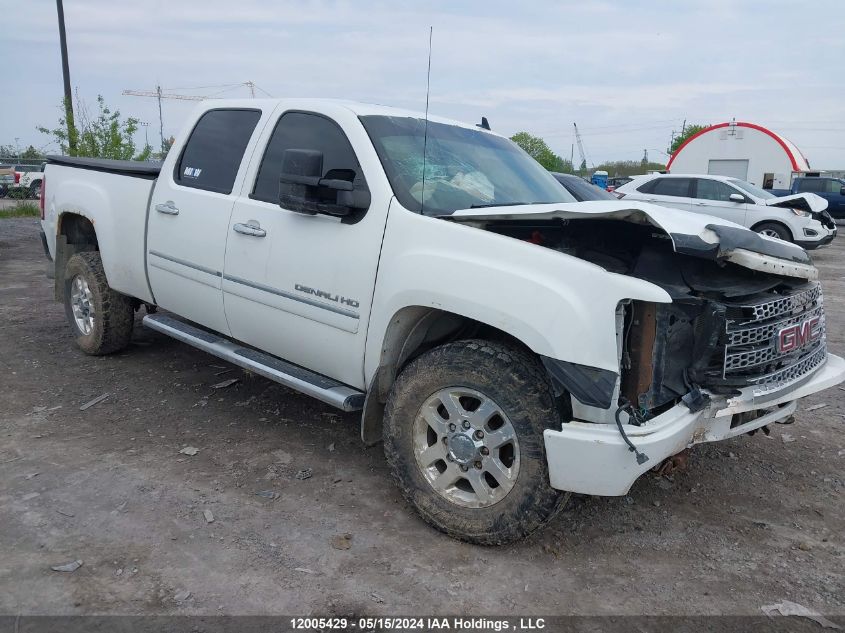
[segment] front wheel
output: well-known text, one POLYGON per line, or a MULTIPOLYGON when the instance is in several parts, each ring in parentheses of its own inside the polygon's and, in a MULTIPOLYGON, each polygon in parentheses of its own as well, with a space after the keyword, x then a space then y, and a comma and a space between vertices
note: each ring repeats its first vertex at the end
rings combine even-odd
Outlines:
POLYGON ((134 321, 134 309, 130 298, 111 289, 108 285, 99 252, 81 252, 72 256, 66 265, 64 283, 64 300, 67 319, 74 333, 77 345, 86 353, 92 355, 104 355, 124 349, 130 342, 134 321))
POLYGON ((384 438, 385 453, 393 476, 405 497, 428 523, 453 537, 476 544, 497 545, 522 539, 549 521, 564 505, 569 496, 550 487, 543 435, 544 429, 556 427, 560 420, 556 401, 543 368, 535 358, 515 347, 481 339, 447 344, 421 355, 403 370, 392 388, 385 411, 384 438))
POLYGON ((781 225, 773 223, 763 223, 754 228, 758 234, 779 239, 785 241, 791 241, 791 236, 788 230, 781 225))

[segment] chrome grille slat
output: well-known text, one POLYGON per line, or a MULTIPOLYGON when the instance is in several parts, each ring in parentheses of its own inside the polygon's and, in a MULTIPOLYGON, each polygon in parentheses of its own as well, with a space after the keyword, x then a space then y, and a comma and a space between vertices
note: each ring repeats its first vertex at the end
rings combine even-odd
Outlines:
POLYGON ((753 379, 752 384, 760 386, 754 390, 755 397, 780 390, 799 380, 809 373, 821 367, 826 360, 827 356, 826 346, 823 340, 821 345, 814 353, 795 364, 773 373, 753 379))
POLYGON ((813 288, 771 301, 745 306, 742 307, 752 309, 753 315, 749 322, 761 321, 791 313, 796 308, 813 302, 820 298, 821 294, 821 287, 816 283, 813 288))
POLYGON ((821 305, 806 313, 790 317, 775 323, 750 327, 744 327, 737 329, 730 329, 728 335, 728 346, 739 346, 752 345, 758 343, 771 341, 773 336, 782 328, 799 323, 805 319, 817 316, 823 317, 823 309, 821 305))

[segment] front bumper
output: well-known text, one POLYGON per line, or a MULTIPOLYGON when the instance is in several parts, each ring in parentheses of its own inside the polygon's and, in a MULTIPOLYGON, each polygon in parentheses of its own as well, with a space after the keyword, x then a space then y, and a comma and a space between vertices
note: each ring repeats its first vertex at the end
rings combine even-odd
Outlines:
POLYGON ((825 226, 823 228, 826 233, 821 239, 805 240, 795 240, 795 243, 806 250, 812 250, 830 244, 836 236, 838 231, 836 224, 834 224, 832 228, 825 226))
POLYGON ((769 394, 762 403, 750 387, 740 391, 740 395, 730 398, 714 396, 709 408, 693 413, 682 403, 640 426, 626 425, 626 433, 639 451, 649 456, 649 461, 639 464, 624 442, 615 425, 575 422, 563 424, 561 430, 545 430, 544 436, 551 486, 556 489, 591 495, 617 496, 626 494, 637 478, 667 458, 697 443, 717 441, 743 434, 792 415, 796 409, 798 399, 828 388, 845 380, 845 359, 828 353, 826 362, 805 381, 787 387, 779 394, 769 394), (733 414, 772 408, 771 412, 746 423, 731 427, 733 414))

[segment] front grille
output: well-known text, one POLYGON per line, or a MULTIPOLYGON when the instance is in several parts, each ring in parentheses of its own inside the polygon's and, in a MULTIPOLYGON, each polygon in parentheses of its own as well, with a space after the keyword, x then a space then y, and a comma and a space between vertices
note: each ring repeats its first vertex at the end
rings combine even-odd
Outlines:
POLYGON ((726 335, 720 376, 717 382, 723 385, 737 387, 753 385, 757 387, 755 394, 768 393, 782 388, 800 379, 819 368, 826 360, 826 343, 823 299, 819 283, 811 283, 796 291, 773 299, 771 295, 752 301, 733 303, 726 302, 726 335), (807 341, 787 353, 779 352, 777 342, 782 329, 802 325, 815 318, 819 320, 813 331, 818 333, 814 340, 807 341))

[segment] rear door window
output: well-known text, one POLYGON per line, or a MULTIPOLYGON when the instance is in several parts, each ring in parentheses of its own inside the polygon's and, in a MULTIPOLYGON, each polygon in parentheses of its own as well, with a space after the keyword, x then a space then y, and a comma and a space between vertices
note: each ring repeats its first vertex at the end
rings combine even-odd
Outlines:
POLYGON ((196 124, 184 148, 176 167, 174 178, 179 185, 220 193, 230 194, 247 146, 261 115, 260 110, 236 109, 219 109, 206 112, 196 124))
POLYGON ((651 192, 656 195, 660 195, 676 197, 691 197, 691 189, 692 179, 688 178, 657 178, 651 192))

